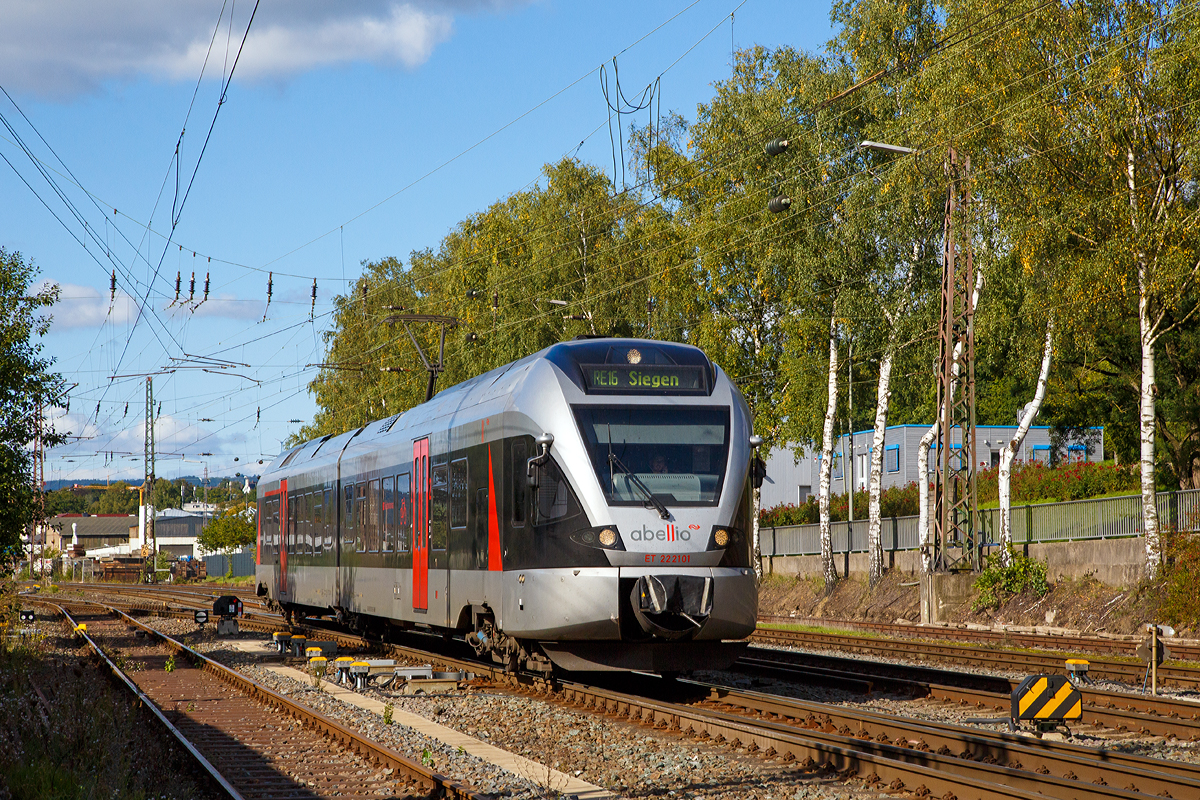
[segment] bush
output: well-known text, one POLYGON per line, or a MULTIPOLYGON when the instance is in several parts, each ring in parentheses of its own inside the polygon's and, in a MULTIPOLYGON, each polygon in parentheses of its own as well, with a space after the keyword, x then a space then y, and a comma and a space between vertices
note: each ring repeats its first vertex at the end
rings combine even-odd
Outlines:
POLYGON ((1185 532, 1163 531, 1165 564, 1162 573, 1164 586, 1163 601, 1159 611, 1163 620, 1174 626, 1195 628, 1200 627, 1200 608, 1195 600, 1200 596, 1200 535, 1185 532))
MULTIPOLYGON (((1013 504, 1024 504, 1049 500, 1066 501, 1083 499, 1125 491, 1136 494, 1140 489, 1140 480, 1136 464, 1124 465, 1090 462, 1081 462, 1054 467, 1050 467, 1041 462, 1014 465, 1011 478, 1013 504)), ((998 467, 979 471, 977 477, 979 499, 981 503, 998 501, 998 467)))
POLYGON ((1008 567, 1004 565, 1000 552, 988 557, 986 568, 972 584, 976 595, 972 603, 972 610, 979 611, 997 608, 1010 597, 1020 594, 1031 593, 1041 597, 1048 593, 1050 588, 1047 579, 1047 563, 1010 550, 1008 567))
MULTIPOLYGON (((819 521, 819 510, 816 496, 811 494, 803 504, 783 504, 760 511, 760 525, 771 527, 806 524, 813 524, 819 521)), ((888 488, 882 492, 880 500, 882 517, 917 515, 919 506, 919 494, 917 482, 912 482, 905 486, 888 488)), ((831 496, 830 511, 832 521, 845 521, 848 516, 848 500, 845 493, 831 496)), ((865 491, 857 491, 854 496, 854 520, 864 520, 868 518, 869 493, 865 491)))

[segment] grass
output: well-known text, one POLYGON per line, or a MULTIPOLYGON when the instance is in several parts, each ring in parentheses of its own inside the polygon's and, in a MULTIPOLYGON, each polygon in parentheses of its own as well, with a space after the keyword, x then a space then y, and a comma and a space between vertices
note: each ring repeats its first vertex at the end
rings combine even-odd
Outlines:
MULTIPOLYGON (((1030 501, 1013 501, 1012 508, 1029 505, 1038 505, 1065 502, 1074 502, 1061 500, 1057 498, 1044 498, 1030 501)), ((1136 496, 1138 494, 1125 490, 1092 496, 1084 499, 1089 500, 1094 500, 1118 497, 1136 496)), ((979 509, 994 509, 999 508, 999 500, 983 502, 979 504, 979 509)))
POLYGON ((208 584, 215 584, 231 586, 253 586, 256 578, 252 575, 229 578, 223 576, 209 576, 204 579, 203 583, 208 584))

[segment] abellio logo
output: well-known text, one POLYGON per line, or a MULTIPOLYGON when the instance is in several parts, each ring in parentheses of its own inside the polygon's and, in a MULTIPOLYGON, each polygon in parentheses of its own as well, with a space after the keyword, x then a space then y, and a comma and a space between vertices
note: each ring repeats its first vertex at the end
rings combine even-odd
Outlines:
POLYGON ((654 530, 645 527, 641 529, 635 529, 629 532, 630 539, 634 541, 689 541, 691 537, 691 530, 678 528, 673 524, 668 524, 665 529, 654 530))

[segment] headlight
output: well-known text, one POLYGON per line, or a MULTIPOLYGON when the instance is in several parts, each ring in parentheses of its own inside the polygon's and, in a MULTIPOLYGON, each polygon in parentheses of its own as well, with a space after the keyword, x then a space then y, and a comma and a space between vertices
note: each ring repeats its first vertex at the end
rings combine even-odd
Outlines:
POLYGON ((617 542, 617 534, 615 530, 611 528, 604 528, 600 532, 598 537, 600 544, 606 547, 611 547, 617 542))
POLYGON ((719 547, 725 547, 729 541, 729 532, 723 528, 719 528, 714 532, 713 539, 715 544, 719 547))

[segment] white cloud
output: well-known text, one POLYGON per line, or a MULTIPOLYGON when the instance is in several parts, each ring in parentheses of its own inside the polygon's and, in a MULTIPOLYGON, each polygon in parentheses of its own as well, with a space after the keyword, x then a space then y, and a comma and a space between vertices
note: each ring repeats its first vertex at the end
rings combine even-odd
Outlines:
POLYGON ((103 292, 93 287, 70 284, 60 284, 60 298, 51 309, 52 320, 51 331, 76 328, 95 328, 106 322, 123 325, 135 321, 138 311, 138 304, 132 297, 120 290, 112 300, 108 292, 103 292))
MULTIPOLYGON (((198 76, 223 4, 214 0, 111 0, 101 3, 90 0, 4 0, 0 33, 0 70, 7 88, 43 95, 68 96, 93 91, 106 81, 133 79, 143 75, 166 80, 193 80, 198 76)), ((317 0, 293 0, 287 3, 264 3, 260 6, 238 66, 238 79, 284 78, 319 67, 356 62, 416 66, 428 59, 435 47, 450 36, 454 13, 504 5, 493 0, 346 0, 334 3, 317 0)), ((226 15, 213 47, 206 74, 218 76, 236 54, 252 3, 240 3, 230 32, 226 15)))
POLYGON ((184 303, 171 307, 164 306, 164 311, 173 316, 209 317, 246 320, 261 318, 263 310, 264 301, 240 299, 230 294, 222 294, 198 305, 184 303))

